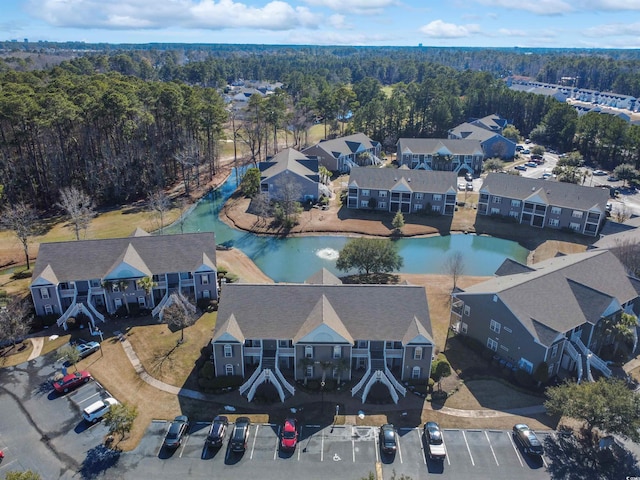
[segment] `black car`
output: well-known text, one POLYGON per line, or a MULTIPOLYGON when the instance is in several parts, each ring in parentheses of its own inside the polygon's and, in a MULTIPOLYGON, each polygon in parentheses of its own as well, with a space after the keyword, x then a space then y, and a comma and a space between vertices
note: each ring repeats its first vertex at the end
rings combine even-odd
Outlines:
POLYGON ((516 424, 513 428, 513 435, 516 441, 523 450, 526 453, 534 455, 543 455, 544 451, 543 446, 536 434, 525 424, 516 424))
POLYGON ((225 416, 216 416, 213 421, 210 427, 208 435, 205 441, 208 446, 215 447, 220 447, 223 443, 224 438, 228 427, 228 418, 225 416))
POLYGON ((392 424, 385 424, 380 428, 379 437, 380 447, 382 451, 387 454, 395 454, 397 447, 397 434, 395 429, 392 424))
POLYGON ((248 417, 239 417, 236 421, 232 434, 230 442, 230 447, 232 451, 237 452, 244 452, 246 448, 249 434, 250 420, 248 417))
POLYGON ((439 426, 436 422, 426 422, 424 426, 424 436, 427 446, 429 458, 436 460, 444 460, 446 457, 446 452, 442 432, 439 426))
POLYGON ((189 428, 189 421, 187 416, 182 415, 176 417, 171 423, 167 432, 165 436, 164 443, 165 447, 173 449, 177 448, 181 445, 184 435, 188 432, 189 428))

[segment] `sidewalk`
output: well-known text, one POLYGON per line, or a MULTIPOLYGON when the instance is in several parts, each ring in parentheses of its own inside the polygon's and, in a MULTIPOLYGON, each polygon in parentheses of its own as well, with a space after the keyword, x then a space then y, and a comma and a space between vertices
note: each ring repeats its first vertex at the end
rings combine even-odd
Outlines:
MULTIPOLYGON (((228 394, 211 395, 188 389, 172 386, 158 380, 147 373, 142 365, 131 344, 125 337, 121 336, 121 344, 133 367, 142 380, 157 389, 176 395, 209 402, 228 404, 232 406, 238 402, 240 394, 236 391, 228 394)), ((516 415, 530 415, 543 413, 547 410, 542 404, 503 411, 493 410, 465 410, 442 407, 436 410, 447 415, 470 418, 492 418, 516 415)), ((327 404, 344 403, 344 395, 349 393, 325 393, 324 400, 327 404)), ((310 394, 302 392, 296 392, 295 399, 297 405, 303 405, 308 402, 317 402, 317 398, 312 399, 310 394)), ((378 410, 382 413, 388 411, 389 406, 377 406, 370 405, 367 410, 378 410)), ((354 397, 353 402, 359 402, 354 397)))

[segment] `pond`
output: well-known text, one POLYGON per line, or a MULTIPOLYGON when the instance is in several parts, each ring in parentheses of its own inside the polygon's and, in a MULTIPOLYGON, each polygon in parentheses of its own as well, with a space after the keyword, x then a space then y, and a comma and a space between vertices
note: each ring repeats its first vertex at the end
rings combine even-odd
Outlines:
MULTIPOLYGON (((283 238, 257 235, 231 228, 219 219, 220 209, 237 188, 235 171, 222 186, 208 194, 189 212, 182 223, 182 232, 216 232, 216 243, 232 246, 241 250, 268 276, 277 282, 302 282, 323 267, 337 275, 345 275, 334 267, 338 254, 348 240, 346 236, 311 236, 283 238)), ((484 276, 492 275, 506 257, 525 264, 529 251, 515 242, 491 237, 461 234, 452 235, 402 239, 395 241, 404 263, 400 273, 438 274, 444 272, 444 265, 452 252, 459 251, 463 256, 465 275, 484 276)), ((165 233, 181 233, 181 226, 177 223, 165 229, 165 233)))

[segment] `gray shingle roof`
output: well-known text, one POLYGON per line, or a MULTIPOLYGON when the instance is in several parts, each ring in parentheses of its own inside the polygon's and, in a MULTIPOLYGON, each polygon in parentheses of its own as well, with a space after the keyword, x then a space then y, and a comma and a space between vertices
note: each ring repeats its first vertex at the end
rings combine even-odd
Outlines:
POLYGON ((288 171, 304 177, 311 178, 317 177, 319 165, 316 157, 309 157, 292 148, 283 150, 267 161, 259 163, 259 167, 263 181, 267 179, 283 172, 288 171))
POLYGON ((474 140, 479 140, 480 142, 484 142, 494 137, 499 136, 499 134, 495 132, 482 127, 465 122, 457 126, 450 130, 450 133, 454 135, 463 139, 474 140))
POLYGON ((318 271, 305 280, 305 283, 310 284, 328 284, 339 285, 343 282, 335 275, 325 268, 318 271))
MULTIPOLYGON (((622 265, 612 253, 607 250, 596 249, 587 252, 557 257, 532 265, 533 271, 525 273, 496 277, 465 289, 463 294, 496 294, 501 300, 533 335, 537 335, 541 327, 534 324, 534 320, 551 331, 562 333, 587 322, 594 324, 612 303, 623 304, 638 297, 637 282, 628 277, 622 265)), ((543 344, 546 339, 537 337, 543 344)))
POLYGON ((391 190, 397 185, 403 185, 415 192, 443 193, 452 193, 456 192, 457 177, 455 172, 414 170, 404 169, 382 168, 354 167, 350 171, 349 186, 354 185, 360 188, 368 189, 391 190))
POLYGON ((356 133, 351 135, 334 139, 321 141, 317 145, 335 158, 338 158, 342 155, 350 155, 356 152, 360 149, 367 150, 373 149, 379 145, 379 142, 372 140, 363 133, 356 133))
POLYGON ((562 182, 549 182, 545 180, 495 173, 490 173, 484 180, 479 193, 487 193, 492 195, 514 199, 527 200, 537 196, 548 205, 581 210, 596 210, 604 214, 609 196, 609 191, 600 188, 588 187, 562 182))
POLYGON ((303 325, 308 321, 317 326, 320 319, 343 336, 350 335, 351 339, 402 341, 409 330, 422 332, 431 340, 431 326, 425 288, 418 286, 377 285, 258 284, 224 284, 222 288, 217 325, 212 336, 214 340, 225 332, 228 318, 234 317, 244 338, 259 339, 291 339, 300 334, 303 325))
POLYGON ((216 255, 215 233, 191 233, 182 235, 135 236, 122 238, 45 243, 41 243, 32 278, 36 280, 41 275, 50 279, 51 275, 59 282, 63 282, 104 278, 116 265, 123 261, 148 274, 158 274, 194 271, 208 258, 211 262, 210 266, 215 269, 216 255))
POLYGON ((398 146, 401 153, 425 154, 429 154, 433 155, 447 151, 454 155, 484 155, 480 141, 476 139, 448 139, 426 138, 402 138, 398 140, 398 146))

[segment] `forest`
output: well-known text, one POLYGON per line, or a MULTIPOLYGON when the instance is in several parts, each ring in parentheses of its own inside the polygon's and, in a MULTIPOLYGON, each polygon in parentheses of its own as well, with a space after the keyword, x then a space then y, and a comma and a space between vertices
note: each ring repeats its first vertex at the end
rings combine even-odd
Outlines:
POLYGON ((625 162, 640 168, 640 127, 611 116, 591 113, 579 117, 572 107, 548 97, 509 90, 503 79, 509 75, 520 75, 555 84, 560 76, 578 77, 582 87, 640 96, 640 62, 635 51, 603 51, 557 50, 525 52, 514 49, 439 49, 416 47, 372 47, 182 46, 94 46, 76 49, 48 45, 4 43, 0 63, 0 176, 6 202, 25 201, 40 209, 49 209, 59 201, 60 188, 73 186, 90 193, 99 207, 111 207, 145 197, 151 192, 182 181, 186 189, 208 180, 217 170, 223 140, 234 139, 242 144, 248 161, 258 161, 274 153, 284 132, 293 137, 292 145, 300 149, 306 147, 306 132, 319 120, 327 137, 361 131, 381 142, 389 153, 401 137, 445 137, 449 129, 469 119, 496 113, 508 119, 520 135, 564 152, 579 150, 588 164, 609 170, 625 162), (266 98, 253 95, 244 114, 230 114, 223 99, 229 83, 241 79, 283 82, 283 87, 266 98))

